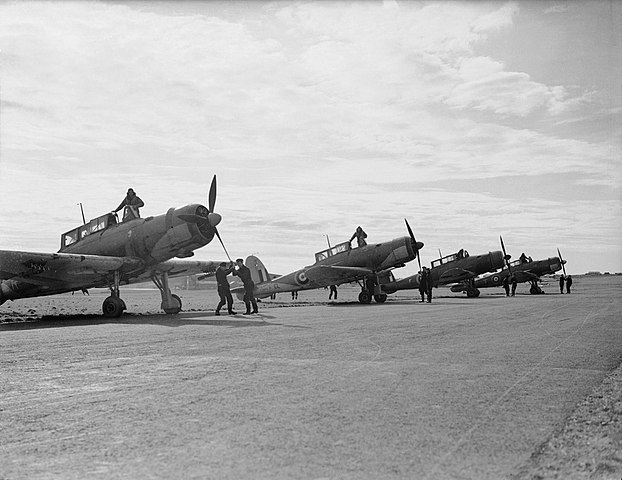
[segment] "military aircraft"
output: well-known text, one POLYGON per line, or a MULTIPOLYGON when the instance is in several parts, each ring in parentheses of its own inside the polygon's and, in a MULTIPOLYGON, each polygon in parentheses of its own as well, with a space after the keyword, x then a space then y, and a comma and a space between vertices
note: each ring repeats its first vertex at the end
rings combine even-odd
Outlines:
MULTIPOLYGON (((563 269, 564 275, 566 275, 565 267, 566 261, 561 257, 561 253, 558 248, 558 257, 552 257, 542 260, 534 260, 522 254, 520 258, 512 262, 506 263, 506 266, 500 271, 489 275, 483 276, 475 281, 475 287, 480 288, 499 287, 503 285, 504 278, 514 275, 518 283, 530 282, 530 294, 539 294, 544 293, 538 283, 542 276, 552 274, 563 269)), ((452 287, 451 291, 460 291, 454 287, 452 287)))
POLYGON ((211 272, 217 268, 219 261, 191 261, 173 259, 192 257, 194 251, 210 243, 216 234, 227 253, 217 228, 223 218, 214 209, 216 198, 216 178, 214 174, 208 197, 208 207, 198 204, 192 204, 177 208, 171 208, 164 214, 155 217, 139 218, 130 211, 123 214, 132 218, 119 223, 114 213, 107 213, 61 235, 61 249, 56 253, 43 253, 0 250, 0 305, 8 300, 50 295, 76 291, 86 292, 89 288, 106 287, 110 288, 110 296, 105 299, 102 306, 104 317, 119 317, 127 307, 120 297, 120 284, 140 283, 151 279, 160 291, 162 300, 161 307, 166 313, 173 314, 181 310, 181 298, 171 293, 167 279, 172 276, 211 272))
MULTIPOLYGON (((315 254, 315 263, 293 272, 273 279, 261 261, 257 257, 249 256, 245 262, 255 283, 254 295, 258 298, 264 298, 277 293, 322 288, 343 283, 358 282, 361 287, 361 291, 358 297, 359 303, 370 304, 372 299, 379 303, 386 301, 387 295, 381 289, 379 281, 389 271, 419 257, 419 250, 425 245, 421 242, 417 242, 407 221, 405 222, 410 236, 394 239, 386 242, 353 248, 349 241, 341 243, 315 254)), ((241 288, 232 288, 232 292, 240 296, 241 288)))
MULTIPOLYGON (((494 251, 481 255, 471 256, 466 250, 462 249, 455 253, 444 256, 431 262, 430 276, 433 286, 459 284, 453 287, 451 291, 466 291, 468 297, 477 297, 480 293, 475 284, 475 277, 484 273, 496 271, 504 266, 504 254, 500 251, 494 251)), ((399 290, 408 289, 415 289, 419 287, 420 273, 406 278, 397 280, 390 278, 382 284, 382 290, 389 294, 399 290)))

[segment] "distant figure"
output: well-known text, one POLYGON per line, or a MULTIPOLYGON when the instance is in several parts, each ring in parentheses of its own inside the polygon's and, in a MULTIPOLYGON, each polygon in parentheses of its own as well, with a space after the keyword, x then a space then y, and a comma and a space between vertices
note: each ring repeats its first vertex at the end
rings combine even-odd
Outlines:
POLYGON ((336 301, 337 297, 337 289, 336 285, 330 285, 329 301, 333 296, 333 294, 336 301))
POLYGON ((215 315, 220 315, 220 310, 227 302, 228 314, 235 315, 236 313, 233 309, 233 299, 230 290, 230 286, 226 276, 234 271, 234 266, 232 262, 227 269, 227 262, 221 262, 215 273, 217 284, 217 289, 220 300, 215 311, 215 315))
POLYGON ((431 303, 432 284, 430 276, 429 269, 424 266, 420 274, 419 281, 419 290, 421 298, 420 303, 424 303, 427 295, 427 302, 431 303))
POLYGON ((358 226, 355 232, 352 236, 350 240, 350 244, 356 237, 357 241, 358 247, 361 247, 367 245, 366 239, 367 235, 364 231, 361 226, 358 226))
POLYGON ((569 274, 566 279, 566 293, 569 294, 571 293, 571 286, 573 281, 571 276, 569 274))
POLYGON ((253 293, 254 285, 249 268, 245 266, 242 259, 238 258, 236 261, 236 266, 233 275, 239 276, 244 285, 244 301, 246 308, 244 315, 248 315, 258 313, 258 307, 253 293), (251 312, 251 304, 253 309, 251 312))
POLYGON ((292 301, 293 300, 298 298, 298 291, 292 291, 291 294, 292 301))
POLYGON ((510 295, 510 294, 509 275, 506 275, 503 280, 503 287, 506 293, 506 296, 509 297, 510 295))
POLYGON ((132 188, 129 188, 126 196, 117 208, 112 212, 117 212, 124 208, 123 216, 122 221, 130 220, 136 218, 140 218, 139 209, 144 206, 144 202, 137 196, 132 188))
POLYGON ((561 276, 560 274, 559 285, 560 289, 560 293, 563 294, 564 292, 564 285, 565 279, 563 273, 561 276))
POLYGON ((511 295, 512 297, 515 296, 515 292, 517 287, 517 280, 515 276, 513 274, 511 277, 511 295))

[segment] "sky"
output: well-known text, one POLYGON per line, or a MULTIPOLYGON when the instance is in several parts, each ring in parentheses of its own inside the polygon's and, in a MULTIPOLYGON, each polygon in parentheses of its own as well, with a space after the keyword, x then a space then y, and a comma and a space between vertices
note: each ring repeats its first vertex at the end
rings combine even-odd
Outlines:
MULTIPOLYGON (((349 239, 360 224, 373 244, 407 235, 405 218, 423 244, 422 264, 464 248, 473 255, 500 249, 500 235, 514 260, 523 252, 535 259, 551 258, 560 249, 570 275, 594 271, 622 272, 622 4, 615 1, 466 1, 448 2, 392 1, 175 2, 3 1, 0 10, 0 249, 53 252, 59 249, 60 234, 81 224, 80 202, 88 221, 117 207, 129 186, 145 201, 142 216, 163 214, 171 207, 207 202, 210 181, 217 175, 218 193, 215 210, 224 217, 218 229, 231 257, 260 256, 270 272, 284 274, 313 263, 315 252, 349 239)), ((200 260, 227 259, 217 239, 194 254, 200 260)), ((394 273, 398 278, 417 273, 416 260, 394 273)))

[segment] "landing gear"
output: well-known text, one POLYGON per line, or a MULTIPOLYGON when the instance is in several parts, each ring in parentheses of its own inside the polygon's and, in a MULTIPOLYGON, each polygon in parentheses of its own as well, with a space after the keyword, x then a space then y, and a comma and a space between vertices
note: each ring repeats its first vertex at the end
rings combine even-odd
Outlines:
POLYGON ((373 297, 377 304, 378 303, 384 303, 387 299, 387 295, 385 294, 375 294, 373 297))
POLYGON ((111 295, 105 299, 102 306, 102 310, 105 317, 110 318, 117 318, 122 315, 123 311, 126 310, 126 304, 120 297, 119 285, 120 281, 120 276, 118 271, 114 271, 114 281, 112 286, 110 287, 111 295))
POLYGON ((361 291, 358 297, 359 302, 363 304, 369 304, 371 303, 372 295, 366 290, 362 290, 364 291, 361 291))
POLYGON ((537 283, 537 281, 533 280, 531 281, 530 282, 531 286, 530 287, 530 294, 543 294, 544 292, 537 283))
POLYGON ((480 293, 480 290, 476 288, 474 283, 474 279, 468 279, 466 283, 466 293, 468 298, 475 298, 479 297, 480 293))
POLYGON ((382 292, 377 276, 371 276, 365 278, 362 283, 358 282, 361 286, 361 291, 358 297, 359 302, 363 304, 371 304, 372 298, 378 303, 384 303, 387 299, 387 295, 382 292))
POLYGON ((474 287, 469 287, 466 291, 468 299, 469 298, 477 298, 480 294, 480 290, 474 287))
POLYGON ((161 275, 153 274, 151 278, 160 291, 162 299, 161 307, 164 312, 168 314, 177 314, 181 311, 182 303, 180 297, 171 293, 168 283, 168 273, 164 271, 161 275))

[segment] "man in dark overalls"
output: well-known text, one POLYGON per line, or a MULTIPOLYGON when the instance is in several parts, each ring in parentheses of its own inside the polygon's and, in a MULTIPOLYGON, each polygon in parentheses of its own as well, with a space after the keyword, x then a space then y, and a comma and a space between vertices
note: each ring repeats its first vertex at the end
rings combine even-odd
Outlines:
POLYGON ((245 315, 256 313, 258 313, 257 303, 254 297, 254 285, 249 268, 245 266, 242 259, 238 258, 236 261, 236 268, 232 274, 239 276, 243 283, 245 292, 244 299, 246 307, 245 315), (251 313, 251 304, 253 308, 251 313))
POLYGON ((228 274, 233 272, 234 268, 233 264, 231 263, 228 269, 226 262, 221 262, 215 273, 217 284, 217 289, 220 301, 215 310, 215 315, 220 315, 220 310, 227 302, 228 312, 231 316, 237 314, 233 309, 233 299, 230 290, 230 286, 226 277, 228 274))

